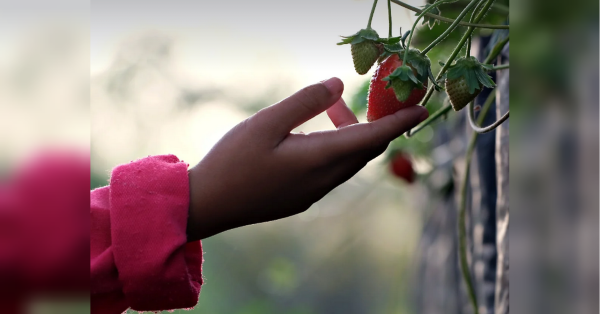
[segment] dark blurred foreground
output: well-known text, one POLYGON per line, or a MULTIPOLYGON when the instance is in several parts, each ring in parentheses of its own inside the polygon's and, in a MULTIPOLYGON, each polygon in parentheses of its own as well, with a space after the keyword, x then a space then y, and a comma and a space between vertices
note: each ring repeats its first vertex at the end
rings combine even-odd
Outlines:
POLYGON ((83 309, 87 312, 89 288, 89 196, 89 155, 78 151, 52 149, 34 155, 19 165, 0 182, 0 301, 2 305, 2 313, 47 313, 54 306, 58 306, 57 311, 69 311, 70 306, 60 308, 58 301, 73 303, 78 314, 83 309), (52 306, 42 305, 50 299, 52 306))

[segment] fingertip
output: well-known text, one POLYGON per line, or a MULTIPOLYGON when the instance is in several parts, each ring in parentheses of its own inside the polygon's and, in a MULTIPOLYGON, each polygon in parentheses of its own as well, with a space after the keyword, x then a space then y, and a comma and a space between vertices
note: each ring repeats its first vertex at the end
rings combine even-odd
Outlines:
POLYGON ((344 85, 340 78, 334 77, 332 77, 331 79, 325 80, 321 82, 329 91, 332 95, 341 95, 344 89, 344 85))
POLYGON ((423 121, 429 117, 429 113, 428 111, 425 107, 416 105, 398 111, 394 114, 398 117, 401 117, 405 118, 408 116, 415 120, 419 123, 423 121))
POLYGON ((422 110, 423 112, 421 114, 419 119, 419 123, 420 123, 426 120, 429 116, 429 111, 425 108, 421 106, 418 106, 423 109, 422 110))

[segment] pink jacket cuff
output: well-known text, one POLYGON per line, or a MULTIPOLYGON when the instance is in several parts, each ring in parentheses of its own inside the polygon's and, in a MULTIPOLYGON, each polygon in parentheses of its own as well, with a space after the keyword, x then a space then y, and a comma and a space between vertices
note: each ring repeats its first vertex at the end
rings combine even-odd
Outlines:
MULTIPOLYGON (((112 255, 118 278, 118 285, 122 290, 112 296, 118 299, 118 295, 124 296, 124 302, 118 302, 139 311, 152 311, 191 307, 196 306, 203 281, 201 273, 202 257, 201 241, 187 243, 186 229, 188 216, 189 194, 188 165, 172 155, 164 155, 145 158, 115 168, 110 179, 109 194, 101 189, 97 190, 97 197, 108 196, 109 212, 109 221, 110 246, 103 249, 93 248, 98 257, 112 255)), ((112 267, 99 267, 104 263, 98 263, 97 274, 109 274, 112 267)), ((94 290, 94 256, 92 256, 92 290, 94 290)), ((101 232, 102 226, 93 226, 92 233, 101 232)), ((102 200, 95 200, 92 194, 93 203, 102 208, 102 200)), ((98 276, 97 280, 108 279, 103 276, 98 276)), ((92 211, 103 209, 92 206, 92 211)), ((104 281, 103 286, 114 286, 109 284, 104 281)), ((112 298, 101 298, 106 301, 112 298)))

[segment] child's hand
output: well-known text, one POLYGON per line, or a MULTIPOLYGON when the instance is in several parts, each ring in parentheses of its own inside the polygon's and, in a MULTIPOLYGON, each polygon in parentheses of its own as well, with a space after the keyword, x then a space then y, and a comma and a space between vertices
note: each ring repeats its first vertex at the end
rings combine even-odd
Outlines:
POLYGON ((237 125, 224 136, 201 162, 190 170, 190 213, 187 230, 189 241, 206 238, 226 230, 246 225, 279 219, 303 212, 333 189, 353 176, 372 159, 384 152, 390 142, 428 117, 427 109, 419 106, 413 106, 371 123, 360 124, 341 98, 343 87, 341 80, 333 78, 324 82, 306 87, 283 101, 264 109, 237 125), (303 134, 289 132, 325 110, 337 129, 303 134))

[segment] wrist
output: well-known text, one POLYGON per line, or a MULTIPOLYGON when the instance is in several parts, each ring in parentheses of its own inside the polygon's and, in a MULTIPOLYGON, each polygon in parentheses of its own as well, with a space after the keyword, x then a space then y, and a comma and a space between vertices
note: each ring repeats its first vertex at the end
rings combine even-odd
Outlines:
POLYGON ((210 200, 212 200, 213 193, 209 191, 208 187, 204 186, 206 182, 206 178, 203 179, 199 173, 198 164, 196 166, 188 170, 189 188, 189 210, 186 233, 188 242, 198 241, 233 228, 230 222, 228 222, 226 213, 210 200))

